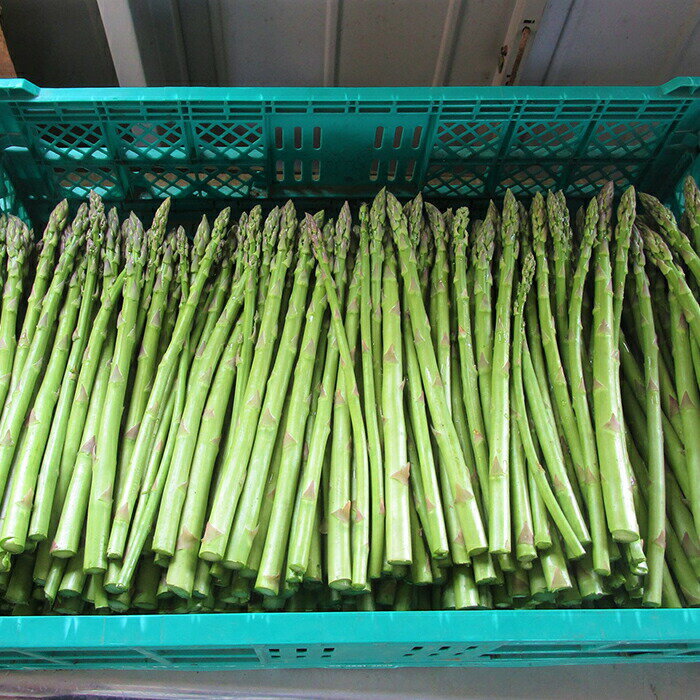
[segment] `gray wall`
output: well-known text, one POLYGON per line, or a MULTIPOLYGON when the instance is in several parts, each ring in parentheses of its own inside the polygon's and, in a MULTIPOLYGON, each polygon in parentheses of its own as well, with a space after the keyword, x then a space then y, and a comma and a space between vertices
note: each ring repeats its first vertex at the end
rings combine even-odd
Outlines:
POLYGON ((524 22, 532 31, 516 82, 523 84, 657 84, 677 75, 700 75, 700 0, 391 0, 2 0, 0 17, 18 73, 42 86, 141 84, 158 85, 398 85, 487 84, 504 82, 497 68, 502 45, 509 44, 511 65, 524 22))

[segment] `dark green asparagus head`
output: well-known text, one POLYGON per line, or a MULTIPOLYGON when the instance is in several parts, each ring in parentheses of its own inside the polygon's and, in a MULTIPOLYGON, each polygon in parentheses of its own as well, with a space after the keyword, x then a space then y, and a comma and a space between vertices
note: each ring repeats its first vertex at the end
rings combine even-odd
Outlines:
POLYGON ((154 215, 150 229, 145 233, 144 242, 147 247, 148 263, 148 269, 153 272, 149 274, 155 274, 159 266, 159 258, 162 253, 162 246, 166 234, 168 217, 171 206, 171 198, 167 197, 159 206, 154 215))
POLYGON ((454 218, 454 212, 452 208, 447 208, 443 216, 445 222, 445 226, 446 232, 451 231, 454 218))
POLYGON ((333 250, 332 254, 333 258, 332 272, 336 283, 340 285, 341 292, 346 280, 347 260, 350 248, 352 223, 352 219, 348 203, 349 202, 345 202, 340 211, 337 219, 335 225, 333 250))
MULTIPOLYGON (((72 224, 65 228, 61 241, 61 250, 56 268, 59 277, 64 270, 67 276, 69 270, 73 269, 78 251, 82 248, 85 238, 89 223, 88 210, 87 204, 83 203, 78 210, 72 224)), ((44 252, 45 248, 42 252, 42 257, 44 252)))
MULTIPOLYGON (((308 263, 308 257, 311 253, 311 241, 306 221, 304 218, 298 225, 299 236, 298 234, 298 259, 297 263, 299 269, 308 263)), ((317 215, 314 215, 314 219, 317 223, 317 226, 320 232, 322 224, 318 223, 317 215)))
POLYGON ((597 196, 599 211, 599 215, 598 226, 601 238, 609 240, 611 234, 610 227, 612 217, 614 190, 614 183, 609 180, 601 189, 597 196))
POLYGON ((533 199, 530 212, 531 228, 531 232, 534 252, 538 259, 546 257, 546 244, 548 235, 548 231, 544 199, 539 191, 533 199))
POLYGON ((164 239, 161 262, 154 285, 154 290, 159 290, 166 281, 169 283, 173 276, 173 265, 174 255, 173 246, 175 242, 173 235, 169 235, 164 239))
POLYGON ((585 222, 586 210, 584 206, 580 206, 576 212, 575 219, 575 229, 576 235, 580 238, 583 233, 584 224, 585 222))
POLYGON ((272 256, 277 241, 279 230, 279 225, 281 214, 280 208, 276 205, 270 212, 266 218, 263 228, 262 239, 263 258, 268 261, 272 256))
POLYGON ((69 281, 69 286, 75 288, 82 288, 84 283, 88 264, 88 256, 78 254, 79 258, 69 281))
POLYGON ((571 243, 570 236, 570 229, 568 215, 568 210, 563 191, 555 192, 549 191, 547 195, 546 206, 547 204, 547 222, 556 254, 568 258, 570 254, 571 243))
POLYGON ((635 218, 636 204, 635 188, 630 186, 622 195, 617 211, 617 225, 615 231, 615 240, 617 245, 625 249, 629 246, 629 240, 635 218))
POLYGON ((460 207, 455 213, 451 228, 455 259, 462 261, 456 264, 466 265, 466 259, 468 244, 469 210, 467 207, 460 207))
POLYGON ((437 250, 441 252, 445 250, 446 240, 446 227, 444 218, 440 211, 433 205, 429 203, 425 203, 425 209, 436 245, 437 250))
POLYGON ((369 213, 369 233, 371 237, 370 245, 370 249, 373 260, 372 269, 373 276, 380 268, 384 253, 383 248, 383 244, 386 227, 386 191, 384 187, 373 201, 369 213))
MULTIPOLYGON (((85 234, 89 226, 90 221, 89 214, 89 207, 87 203, 83 202, 78 209, 71 225, 74 233, 80 236, 85 234)), ((69 239, 69 236, 65 237, 69 239)))
MULTIPOLYGON (((305 232, 308 237, 315 257, 318 263, 318 270, 320 274, 320 279, 327 277, 332 279, 331 272, 331 263, 323 236, 319 227, 313 216, 309 213, 307 213, 304 220, 305 226, 304 225, 305 232)), ((339 221, 343 217, 342 212, 339 217, 339 221)))
POLYGON ((697 219, 700 215, 700 191, 694 178, 690 174, 685 178, 684 185, 684 189, 685 211, 688 213, 689 217, 697 219))
POLYGON ((178 278, 183 300, 187 297, 189 286, 189 270, 190 266, 189 253, 189 242, 183 227, 179 226, 176 231, 176 245, 178 272, 178 278))
POLYGON ((403 229, 405 235, 407 232, 407 223, 402 211, 401 205, 395 196, 390 192, 385 192, 386 206, 386 210, 389 221, 392 228, 395 232, 398 230, 403 229))
POLYGON ((118 274, 118 269, 120 265, 121 252, 120 241, 120 227, 119 220, 116 208, 112 207, 109 211, 107 217, 107 222, 104 245, 102 249, 103 276, 107 283, 118 274))
POLYGON ((565 239, 568 239, 570 246, 571 242, 572 232, 571 227, 570 214, 567 203, 565 194, 563 190, 560 190, 555 194, 564 225, 563 235, 565 239))
POLYGON ((107 223, 104 209, 104 205, 101 198, 96 192, 92 191, 90 195, 89 220, 90 220, 89 230, 86 243, 86 251, 88 258, 90 258, 89 266, 94 269, 96 268, 101 247, 107 223))
POLYGON ((132 213, 123 225, 124 238, 123 236, 124 246, 124 265, 127 275, 133 275, 135 272, 137 259, 140 257, 140 250, 142 241, 142 237, 135 232, 136 221, 139 219, 132 213), (134 240, 138 237, 138 240, 134 240))
POLYGON ((637 227, 642 237, 645 247, 653 261, 662 271, 674 266, 673 256, 667 245, 660 235, 645 224, 638 222, 637 227))
POLYGON ((360 248, 363 253, 368 253, 369 247, 370 213, 369 206, 364 201, 360 206, 358 214, 359 226, 359 236, 360 248))
POLYGON ((472 260, 475 267, 485 269, 490 268, 491 258, 490 254, 495 238, 495 234, 493 218, 487 214, 480 226, 475 226, 473 233, 472 256, 472 260))
POLYGON ((381 240, 383 236, 384 228, 386 221, 386 188, 382 188, 372 202, 370 214, 370 225, 373 238, 381 240))
MULTIPOLYGON (((520 213, 517 202, 511 190, 507 190, 504 198, 503 213, 503 217, 501 229, 501 240, 504 251, 517 257, 520 222, 520 213)), ((538 192, 541 203, 543 212, 544 212, 544 201, 538 192)))
POLYGON ((598 230, 597 226, 599 217, 599 208, 597 198, 592 198, 589 203, 585 213, 585 217, 582 230, 582 236, 581 247, 593 248, 596 242, 598 230))
POLYGON ((256 241, 260 241, 261 252, 262 250, 262 242, 263 240, 260 234, 262 223, 262 209, 261 205, 255 205, 250 211, 248 215, 247 226, 250 236, 254 237, 256 241))
POLYGON ((7 216, 1 213, 0 218, 0 254, 4 256, 8 252, 6 251, 7 229, 7 216))
MULTIPOLYGON (((139 276, 142 274, 146 266, 148 260, 149 250, 149 243, 147 234, 144 229, 143 225, 137 217, 138 223, 134 225, 138 235, 140 235, 140 244, 136 261, 139 276)), ((159 246, 159 251, 158 255, 162 255, 162 242, 159 246)))
POLYGON ((335 256, 335 220, 331 217, 325 221, 322 227, 322 241, 326 249, 327 254, 330 256, 335 256))
POLYGON ((423 216, 424 206, 422 195, 420 193, 404 207, 403 213, 408 222, 408 230, 410 241, 415 249, 418 245, 421 237, 424 224, 423 216))
POLYGON ((520 279, 518 285, 514 304, 513 313, 516 318, 522 316, 525 303, 531 287, 534 276, 536 266, 534 257, 531 251, 527 251, 522 257, 521 272, 520 279))
POLYGON ((637 273, 643 272, 646 264, 646 260, 644 252, 644 246, 641 234, 637 226, 634 226, 632 230, 630 241, 630 256, 633 267, 637 273))
POLYGON ((501 215, 494 203, 490 201, 487 209, 487 213, 481 228, 480 234, 482 251, 479 254, 485 253, 489 262, 493 256, 497 233, 500 229, 501 225, 501 215))
POLYGON ((645 210, 666 233, 666 229, 677 228, 677 224, 674 216, 671 211, 664 206, 657 197, 647 193, 639 192, 639 199, 645 210))
POLYGON ((518 202, 518 209, 520 225, 520 242, 527 240, 531 237, 530 218, 529 213, 522 202, 518 202))
POLYGON ((7 217, 7 230, 6 234, 7 252, 10 263, 15 263, 21 268, 25 261, 28 250, 27 242, 24 232, 25 226, 21 220, 17 217, 11 215, 7 217))
POLYGON ((194 236, 190 252, 191 261, 190 262, 190 271, 192 280, 198 271, 200 262, 204 255, 211 237, 211 229, 206 215, 203 215, 199 225, 194 236))
POLYGON ((168 218, 171 205, 171 197, 164 199, 155 212, 149 233, 149 244, 152 248, 156 243, 162 243, 166 234, 168 218))
POLYGON ((218 214, 214 222, 211 232, 211 237, 206 252, 211 255, 223 238, 228 226, 231 211, 230 207, 226 207, 218 214))
MULTIPOLYGON (((214 261, 217 250, 218 251, 227 229, 231 210, 228 206, 218 214, 211 229, 208 234, 208 241, 202 255, 197 257, 197 268, 196 273, 192 271, 192 264, 190 267, 190 286, 199 286, 200 291, 208 280, 214 261)), ((199 244, 203 245, 200 239, 199 244)))
POLYGON ((53 255, 53 252, 58 242, 60 234, 66 226, 69 213, 69 205, 65 198, 55 207, 50 216, 43 234, 43 249, 53 255))
POLYGON ((494 231, 494 236, 496 230, 500 227, 501 223, 501 215, 498 208, 492 200, 488 203, 486 218, 490 219, 492 223, 494 231))

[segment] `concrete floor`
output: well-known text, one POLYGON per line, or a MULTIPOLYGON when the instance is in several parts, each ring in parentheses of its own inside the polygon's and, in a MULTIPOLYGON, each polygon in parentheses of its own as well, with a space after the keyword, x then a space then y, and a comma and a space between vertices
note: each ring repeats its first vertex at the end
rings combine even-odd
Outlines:
POLYGON ((37 697, 166 698, 236 698, 267 699, 294 698, 315 699, 326 698, 354 700, 420 698, 499 698, 589 700, 593 698, 647 700, 687 699, 700 696, 700 664, 641 664, 571 667, 492 669, 479 668, 445 669, 340 670, 240 671, 230 672, 101 672, 85 673, 63 672, 8 672, 0 674, 0 697, 37 697))

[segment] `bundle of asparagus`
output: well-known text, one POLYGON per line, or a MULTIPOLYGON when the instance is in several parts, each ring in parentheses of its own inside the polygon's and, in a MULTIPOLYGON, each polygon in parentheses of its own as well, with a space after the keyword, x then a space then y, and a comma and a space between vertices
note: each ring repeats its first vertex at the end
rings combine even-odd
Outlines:
POLYGON ((163 201, 147 231, 134 214, 123 221, 93 193, 70 221, 67 202, 57 205, 38 244, 24 222, 10 215, 0 221, 0 266, 4 287, 0 320, 0 607, 4 613, 287 610, 686 606, 700 602, 700 191, 689 177, 681 223, 656 198, 626 190, 614 215, 612 182, 571 218, 563 192, 535 196, 527 209, 507 191, 501 211, 491 202, 482 220, 471 221, 467 207, 442 212, 419 197, 403 206, 385 190, 353 216, 346 202, 335 220, 323 212, 299 218, 291 201, 263 217, 259 205, 231 223, 229 208, 200 224, 190 243, 182 227, 168 229, 169 200, 163 201))

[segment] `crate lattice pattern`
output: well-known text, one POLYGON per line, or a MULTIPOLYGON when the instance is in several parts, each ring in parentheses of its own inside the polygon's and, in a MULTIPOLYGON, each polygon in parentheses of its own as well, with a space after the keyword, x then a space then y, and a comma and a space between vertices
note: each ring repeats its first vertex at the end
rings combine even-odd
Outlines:
POLYGON ((3 163, 15 191, 1 202, 14 211, 22 201, 32 213, 63 197, 81 200, 92 187, 107 200, 128 206, 168 196, 191 203, 237 197, 252 199, 271 197, 367 197, 385 184, 402 197, 421 192, 430 197, 488 198, 502 196, 507 187, 525 198, 544 188, 563 188, 569 197, 587 197, 609 177, 619 186, 665 181, 686 163, 668 151, 683 116, 693 103, 692 97, 628 99, 583 98, 554 100, 531 97, 513 99, 439 99, 413 100, 264 100, 259 101, 147 100, 136 102, 101 101, 99 90, 91 102, 34 99, 0 100, 5 145, 3 163))

